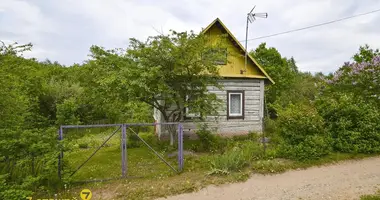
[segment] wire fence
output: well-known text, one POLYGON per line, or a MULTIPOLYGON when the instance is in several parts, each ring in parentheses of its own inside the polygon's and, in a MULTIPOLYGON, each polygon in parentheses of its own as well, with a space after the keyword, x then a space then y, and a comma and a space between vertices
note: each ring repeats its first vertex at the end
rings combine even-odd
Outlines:
POLYGON ((82 125, 62 125, 58 132, 61 151, 58 160, 58 176, 62 179, 70 178, 76 181, 102 181, 114 179, 150 176, 164 176, 178 173, 182 171, 184 165, 183 158, 183 128, 181 123, 135 123, 133 124, 104 124, 82 125), (165 127, 175 127, 176 143, 174 146, 170 146, 167 140, 161 140, 153 133, 156 126, 165 127))

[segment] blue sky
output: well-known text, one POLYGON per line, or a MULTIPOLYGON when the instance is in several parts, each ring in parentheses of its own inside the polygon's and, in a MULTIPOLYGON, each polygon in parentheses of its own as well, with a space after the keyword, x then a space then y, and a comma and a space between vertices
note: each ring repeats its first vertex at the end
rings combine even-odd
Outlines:
MULTIPOLYGON (((355 0, 289 0, 285 1, 273 0, 240 1, 220 0, 216 1, 206 0, 160 0, 61 0, 57 1, 49 0, 0 0, 0 40, 9 43, 34 43, 33 51, 27 54, 28 57, 35 57, 41 60, 47 59, 69 65, 76 63, 81 63, 88 58, 89 49, 91 45, 98 45, 108 48, 128 47, 129 38, 145 39, 151 35, 156 35, 160 32, 167 33, 171 29, 179 31, 193 30, 197 32, 219 17, 239 40, 244 40, 245 34, 245 20, 246 14, 254 4, 257 12, 268 12, 268 19, 259 19, 250 25, 249 38, 257 37, 302 27, 374 10, 380 8, 380 1, 376 0, 359 1, 355 0)), ((361 45, 366 43, 375 48, 380 48, 380 26, 375 22, 380 22, 380 12, 374 14, 304 31, 248 42, 248 48, 252 49, 262 42, 266 42, 268 46, 276 47, 283 56, 294 57, 301 71, 321 72, 331 72, 335 70, 351 57, 361 45)))

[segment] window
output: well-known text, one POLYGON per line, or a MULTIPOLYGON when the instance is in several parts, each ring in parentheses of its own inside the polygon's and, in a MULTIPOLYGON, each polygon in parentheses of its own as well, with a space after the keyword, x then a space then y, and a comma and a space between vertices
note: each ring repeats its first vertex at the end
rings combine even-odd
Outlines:
POLYGON ((244 91, 227 91, 227 119, 244 119, 244 91))

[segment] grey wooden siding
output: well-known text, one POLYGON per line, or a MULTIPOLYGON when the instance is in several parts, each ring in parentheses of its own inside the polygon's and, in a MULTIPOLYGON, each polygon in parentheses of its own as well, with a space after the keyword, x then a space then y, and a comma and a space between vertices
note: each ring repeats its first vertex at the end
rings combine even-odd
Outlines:
MULTIPOLYGON (((256 79, 224 79, 219 82, 224 86, 223 90, 219 90, 218 88, 214 87, 208 87, 209 91, 216 94, 218 98, 222 100, 223 102, 221 106, 218 110, 219 116, 208 116, 206 122, 210 128, 219 134, 228 135, 241 134, 245 134, 251 131, 260 132, 262 131, 262 121, 261 116, 263 116, 263 112, 264 80, 256 79), (227 119, 227 90, 240 90, 244 91, 245 104, 244 107, 244 119, 227 119)), ((184 129, 184 134, 193 134, 198 128, 196 123, 195 123, 191 119, 182 121, 184 129)))

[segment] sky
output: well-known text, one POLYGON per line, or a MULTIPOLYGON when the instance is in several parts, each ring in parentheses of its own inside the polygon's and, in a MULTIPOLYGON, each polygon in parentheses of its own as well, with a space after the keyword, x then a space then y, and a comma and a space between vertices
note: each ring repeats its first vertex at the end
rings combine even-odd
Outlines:
MULTIPOLYGON (((170 30, 199 32, 218 17, 240 41, 245 39, 246 14, 256 5, 255 12, 267 12, 269 16, 265 19, 258 19, 250 25, 248 38, 253 38, 303 27, 375 10, 380 8, 380 0, 374 0, 259 0, 254 1, 242 0, 175 0, 58 0, 0 0, 0 40, 8 44, 15 42, 22 44, 31 42, 34 46, 32 51, 24 55, 28 57, 35 57, 42 61, 47 59, 67 65, 81 63, 87 59, 91 45, 98 45, 107 48, 127 48, 130 38, 144 40, 149 36, 168 33, 170 30)), ((345 61, 349 61, 353 54, 357 52, 360 45, 368 44, 373 48, 380 48, 380 27, 378 23, 380 19, 380 11, 373 14, 303 31, 248 42, 248 49, 255 49, 261 42, 266 42, 268 47, 275 47, 284 57, 294 57, 300 70, 304 71, 329 73, 339 68, 345 61)))

